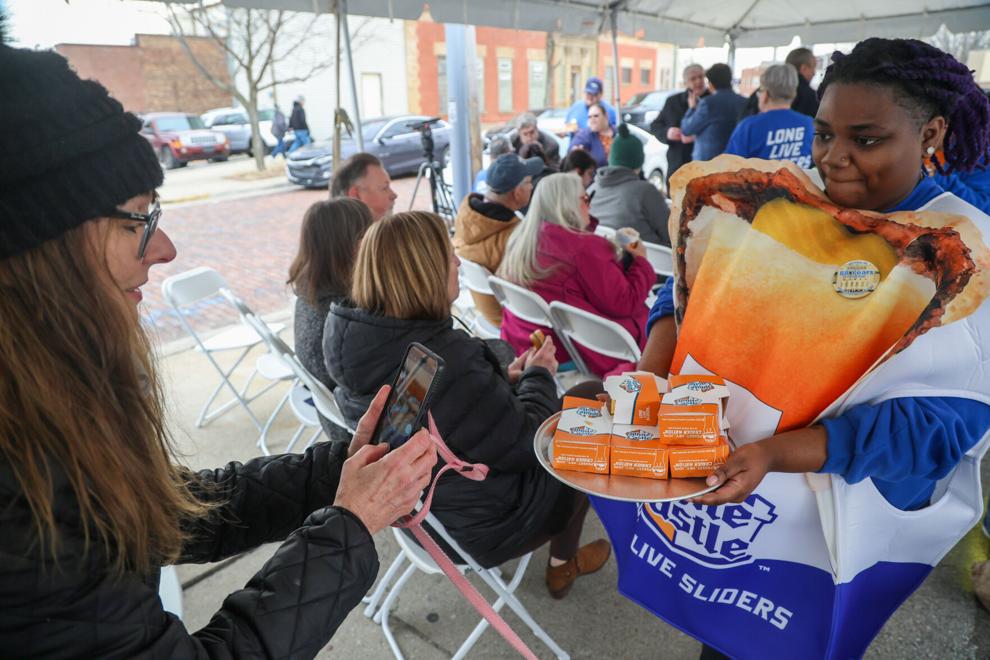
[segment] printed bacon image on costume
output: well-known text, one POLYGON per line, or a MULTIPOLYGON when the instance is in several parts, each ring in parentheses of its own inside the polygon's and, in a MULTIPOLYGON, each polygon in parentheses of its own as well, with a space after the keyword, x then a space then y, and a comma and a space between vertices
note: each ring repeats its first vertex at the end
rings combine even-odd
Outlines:
POLYGON ((917 337, 973 313, 990 293, 990 254, 978 228, 966 217, 927 212, 898 212, 887 215, 838 207, 830 202, 805 173, 791 163, 723 156, 710 161, 689 163, 671 177, 673 204, 669 228, 674 241, 676 319, 680 328, 672 373, 678 373, 686 358, 748 390, 761 401, 783 413, 778 431, 806 424, 877 364, 910 346, 917 337))

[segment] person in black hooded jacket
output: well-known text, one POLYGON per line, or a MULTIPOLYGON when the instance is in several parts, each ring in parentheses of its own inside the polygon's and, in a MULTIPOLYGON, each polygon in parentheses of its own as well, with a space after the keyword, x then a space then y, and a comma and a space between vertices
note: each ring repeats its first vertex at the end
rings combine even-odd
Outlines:
MULTIPOLYGON (((432 396, 431 410, 439 431, 452 451, 465 461, 488 464, 490 471, 485 481, 470 481, 450 472, 440 478, 431 509, 460 545, 484 566, 495 566, 550 542, 550 564, 547 569, 547 586, 554 597, 564 597, 577 575, 593 572, 603 565, 611 552, 607 541, 599 540, 578 549, 579 537, 588 505, 587 497, 561 484, 539 466, 532 444, 537 427, 560 407, 553 376, 557 367, 554 344, 549 340, 538 350, 528 349, 504 370, 485 342, 453 328, 449 307, 458 294, 458 264, 444 222, 434 214, 412 211, 385 218, 369 228, 361 243, 352 278, 352 305, 332 305, 324 333, 324 354, 330 376, 338 385, 335 394, 344 415, 353 421, 366 409, 369 398, 382 383, 392 382, 409 342, 420 342, 444 359, 445 365, 432 396)), ((596 389, 593 383, 585 395, 596 389)))
POLYGON ((366 444, 388 393, 381 391, 355 434, 351 459, 324 442, 299 455, 272 456, 196 473, 174 463, 175 452, 167 430, 162 392, 137 310, 151 267, 175 259, 175 246, 158 226, 161 210, 154 189, 162 184, 162 172, 151 146, 139 133, 141 123, 94 81, 81 81, 61 55, 0 47, 0 144, 10 147, 29 135, 45 148, 0 152, 0 404, 0 656, 24 658, 311 658, 317 654, 374 581, 379 566, 372 535, 411 510, 428 480, 437 456, 425 431, 394 452, 366 444), (204 629, 192 633, 164 608, 158 594, 160 567, 177 562, 214 562, 275 540, 284 543, 242 589, 232 592, 204 629))

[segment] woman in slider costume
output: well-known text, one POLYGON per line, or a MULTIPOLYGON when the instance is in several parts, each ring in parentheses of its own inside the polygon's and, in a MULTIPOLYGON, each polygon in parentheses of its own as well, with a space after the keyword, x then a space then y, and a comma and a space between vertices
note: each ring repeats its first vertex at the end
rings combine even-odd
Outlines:
POLYGON ((0 655, 27 658, 302 658, 315 656, 373 583, 379 566, 372 535, 410 511, 428 480, 437 456, 425 431, 388 456, 384 446, 358 447, 368 440, 387 393, 383 389, 355 434, 352 459, 323 442, 300 454, 273 456, 197 472, 175 464, 175 450, 167 429, 164 397, 137 310, 151 267, 175 259, 175 246, 158 225, 161 213, 155 190, 162 182, 162 170, 136 119, 94 81, 81 81, 59 54, 0 46, 0 248, 0 547, 0 655), (190 633, 178 617, 165 611, 157 591, 161 566, 181 562, 215 562, 277 540, 282 545, 244 587, 230 594, 203 629, 190 633))
POLYGON ((868 39, 846 54, 836 53, 820 87, 813 153, 820 184, 790 165, 727 156, 687 166, 674 176, 671 232, 678 274, 651 311, 649 340, 640 366, 656 373, 717 373, 730 384, 729 418, 735 450, 708 483, 719 488, 691 502, 637 508, 595 500, 616 549, 633 547, 629 556, 619 558, 622 591, 708 645, 705 655, 739 657, 859 657, 890 615, 974 523, 982 511, 978 467, 990 437, 990 334, 990 217, 942 189, 922 169, 924 159, 944 147, 946 171, 971 171, 990 149, 990 105, 966 67, 947 54, 918 40, 868 39), (673 558, 679 566, 671 577, 661 576, 641 559, 656 553, 673 558))

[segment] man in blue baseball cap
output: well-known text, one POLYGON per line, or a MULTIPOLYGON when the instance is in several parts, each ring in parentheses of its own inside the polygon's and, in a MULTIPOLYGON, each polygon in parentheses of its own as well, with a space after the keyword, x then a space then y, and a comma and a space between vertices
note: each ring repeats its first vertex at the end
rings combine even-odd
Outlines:
POLYGON ((572 135, 580 129, 588 127, 588 107, 599 101, 605 109, 611 126, 615 127, 617 123, 617 114, 615 108, 602 99, 603 91, 603 84, 600 78, 592 76, 586 81, 583 100, 576 101, 570 108, 565 120, 565 124, 572 135))
MULTIPOLYGON (((458 257, 480 264, 493 273, 497 270, 501 262, 509 236, 521 219, 520 211, 528 206, 533 189, 532 178, 542 172, 544 165, 543 159, 538 157, 524 159, 513 152, 499 157, 489 167, 486 180, 488 188, 484 195, 472 193, 463 200, 455 219, 454 249, 458 257)), ((488 321, 497 326, 501 324, 501 308, 493 296, 471 291, 472 296, 478 309, 488 321)))

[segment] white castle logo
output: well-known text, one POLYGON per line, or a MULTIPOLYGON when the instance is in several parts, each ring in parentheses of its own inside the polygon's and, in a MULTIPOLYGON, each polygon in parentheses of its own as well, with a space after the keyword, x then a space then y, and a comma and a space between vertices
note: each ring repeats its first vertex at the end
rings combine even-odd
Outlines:
POLYGON ((754 560, 748 549, 765 525, 772 524, 778 517, 773 503, 757 494, 751 494, 743 503, 709 506, 685 502, 667 502, 639 506, 638 517, 658 535, 672 550, 710 567, 721 568, 745 564, 754 560))

